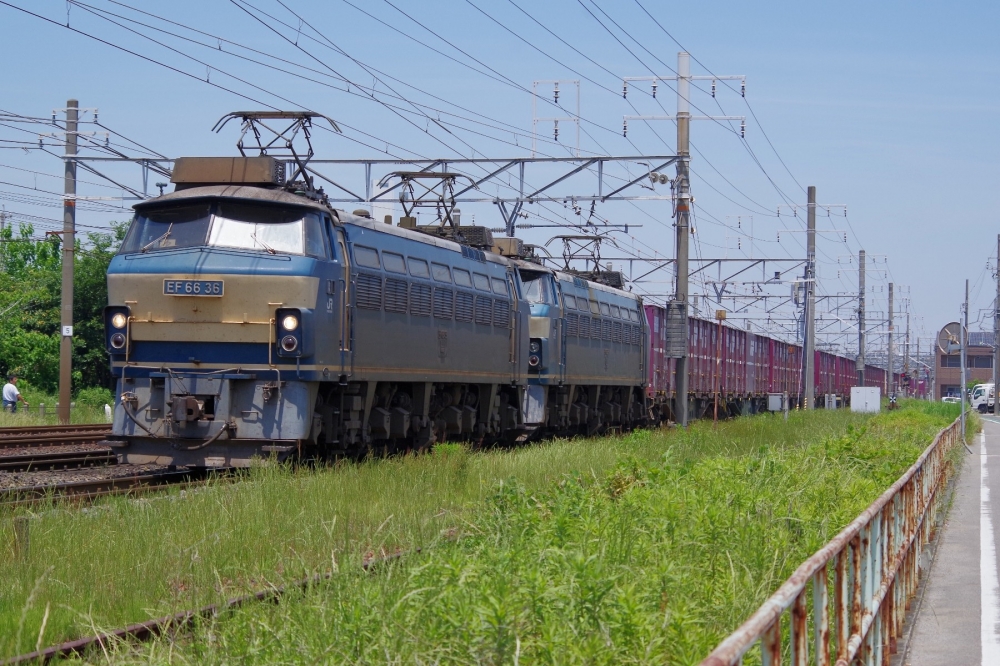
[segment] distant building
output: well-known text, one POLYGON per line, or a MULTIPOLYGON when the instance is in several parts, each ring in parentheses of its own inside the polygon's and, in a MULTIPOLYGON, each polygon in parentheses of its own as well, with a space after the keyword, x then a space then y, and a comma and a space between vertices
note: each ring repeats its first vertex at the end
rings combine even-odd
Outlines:
MULTIPOLYGON (((974 381, 978 383, 986 383, 992 381, 993 375, 993 358, 994 332, 970 332, 967 353, 967 381, 974 381)), ((961 392, 960 380, 961 370, 960 353, 944 354, 939 348, 936 353, 937 379, 937 399, 947 396, 959 396, 961 392)))

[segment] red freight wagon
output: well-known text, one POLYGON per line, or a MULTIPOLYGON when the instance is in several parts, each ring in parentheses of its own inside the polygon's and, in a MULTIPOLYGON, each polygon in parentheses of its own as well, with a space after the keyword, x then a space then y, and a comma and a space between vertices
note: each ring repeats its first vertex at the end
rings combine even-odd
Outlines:
MULTIPOLYGON (((692 414, 704 414, 711 408, 717 387, 724 407, 730 413, 755 412, 764 409, 767 393, 788 393, 794 405, 803 390, 803 351, 801 346, 703 319, 688 318, 688 388, 692 414)), ((645 305, 644 309, 649 327, 648 374, 647 395, 656 410, 665 415, 669 413, 676 390, 675 360, 666 357, 668 343, 665 309, 655 305, 645 305)), ((814 374, 817 395, 832 393, 847 399, 856 380, 856 360, 817 350, 814 374)), ((887 371, 873 366, 865 366, 865 384, 886 389, 887 371)))

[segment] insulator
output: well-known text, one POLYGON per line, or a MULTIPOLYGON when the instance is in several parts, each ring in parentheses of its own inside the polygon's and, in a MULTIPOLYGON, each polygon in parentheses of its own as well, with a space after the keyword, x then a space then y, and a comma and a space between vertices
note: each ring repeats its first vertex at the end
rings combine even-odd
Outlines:
POLYGON ((713 78, 711 85, 711 95, 714 99, 716 96, 716 82, 713 78))
POLYGON ((624 226, 624 232, 627 236, 628 232, 628 226, 627 222, 624 226))
POLYGON ((745 81, 744 79, 741 83, 741 96, 745 98, 746 86, 745 81))
POLYGON ((624 82, 623 85, 623 98, 626 98, 627 96, 627 82, 624 82))
POLYGON ((554 89, 554 103, 558 105, 559 99, 559 91, 557 83, 554 89))
POLYGON ((746 125, 745 120, 741 120, 741 138, 745 138, 745 133, 746 125))
POLYGON ((105 141, 105 147, 109 147, 109 136, 106 132, 105 141))
POLYGON ((627 137, 627 120, 623 120, 623 137, 627 137))
POLYGON ((741 249, 741 239, 738 239, 738 249, 741 249))
POLYGON ((847 234, 845 231, 844 236, 844 242, 847 243, 847 234))
POLYGON ((52 122, 55 123, 56 119, 56 112, 57 111, 53 110, 52 115, 52 122))
POLYGON ((558 121, 554 121, 554 140, 558 142, 559 129, 558 128, 558 121))
POLYGON ((780 243, 780 232, 778 232, 777 235, 777 242, 780 243))
POLYGON ((655 100, 657 93, 657 83, 654 81, 652 85, 652 96, 655 100))
POLYGON ((97 123, 98 121, 98 109, 94 109, 94 122, 97 123))
POLYGON ((39 147, 40 149, 43 148, 43 138, 41 137, 39 137, 39 147))

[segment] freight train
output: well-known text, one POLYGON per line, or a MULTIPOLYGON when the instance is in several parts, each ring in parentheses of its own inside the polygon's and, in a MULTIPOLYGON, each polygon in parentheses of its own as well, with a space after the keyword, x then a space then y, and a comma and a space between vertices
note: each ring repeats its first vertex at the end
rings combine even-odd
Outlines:
MULTIPOLYGON (((421 227, 406 216, 397 225, 373 220, 367 210, 338 211, 307 181, 285 183, 282 162, 266 157, 182 158, 175 163, 172 192, 141 202, 121 247, 108 269, 109 304, 105 311, 106 343, 117 386, 112 435, 107 439, 122 462, 204 467, 247 466, 254 457, 339 457, 426 449, 438 441, 511 442, 547 435, 596 434, 669 420, 674 393, 673 360, 666 358, 666 312, 624 289, 620 276, 555 270, 532 260, 517 239, 493 239, 486 228, 436 225, 421 227)), ((762 410, 768 392, 799 393, 801 348, 774 339, 691 317, 689 323, 690 406, 701 414, 718 391, 726 415, 762 410)), ((847 396, 854 377, 853 360, 817 353, 817 391, 847 396)), ((871 384, 885 383, 881 368, 869 368, 871 384)))

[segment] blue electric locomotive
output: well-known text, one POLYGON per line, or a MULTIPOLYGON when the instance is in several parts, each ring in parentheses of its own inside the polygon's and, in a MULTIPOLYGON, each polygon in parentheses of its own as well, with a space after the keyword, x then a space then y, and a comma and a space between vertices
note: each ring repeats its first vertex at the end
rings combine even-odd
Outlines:
POLYGON ((190 158, 178 160, 174 172, 176 191, 136 205, 136 217, 108 273, 107 343, 118 388, 112 439, 123 461, 217 467, 247 465, 253 456, 301 454, 314 449, 326 453, 357 454, 373 449, 420 448, 445 438, 479 440, 518 436, 530 428, 521 415, 526 364, 528 313, 515 268, 505 258, 447 240, 330 208, 318 197, 281 187, 280 164, 268 157, 251 158, 190 158))
POLYGON ((638 299, 626 293, 421 230, 375 222, 365 210, 350 214, 330 207, 323 196, 301 183, 284 184, 281 162, 267 156, 246 158, 182 158, 174 164, 174 192, 140 203, 125 241, 108 269, 107 346, 118 387, 111 439, 122 462, 212 467, 246 466, 256 456, 358 456, 374 451, 422 449, 444 439, 483 442, 524 439, 536 433, 636 425, 644 420, 643 322, 638 299), (548 302, 537 289, 542 275, 555 300, 548 302))

